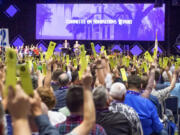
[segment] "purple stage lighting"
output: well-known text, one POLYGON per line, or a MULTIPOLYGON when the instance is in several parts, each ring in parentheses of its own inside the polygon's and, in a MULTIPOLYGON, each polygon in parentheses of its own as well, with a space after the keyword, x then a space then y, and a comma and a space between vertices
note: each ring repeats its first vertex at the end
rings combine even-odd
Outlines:
MULTIPOLYGON (((158 46, 158 51, 161 55, 163 53, 162 49, 158 46)), ((151 51, 152 52, 154 52, 154 46, 151 51)))
POLYGON ((115 49, 116 50, 117 50, 121 52, 123 51, 120 47, 119 45, 114 45, 112 49, 111 50, 113 53, 115 49))
POLYGON ((38 43, 38 48, 40 49, 41 48, 43 52, 46 52, 47 50, 46 46, 45 48, 46 44, 42 41, 38 43))
POLYGON ((13 5, 10 5, 6 10, 4 13, 9 17, 14 17, 14 16, 18 11, 17 7, 13 5))
POLYGON ((95 47, 96 52, 99 53, 100 53, 100 51, 101 47, 98 43, 95 47))
POLYGON ((180 50, 180 45, 175 46, 180 50))
POLYGON ((12 45, 18 48, 19 49, 22 45, 23 47, 24 41, 22 37, 18 35, 12 42, 12 45))
POLYGON ((62 44, 58 44, 55 49, 54 51, 57 52, 61 52, 61 48, 63 47, 62 44))
POLYGON ((134 45, 133 49, 132 47, 130 51, 133 55, 139 56, 143 51, 138 45, 134 45))

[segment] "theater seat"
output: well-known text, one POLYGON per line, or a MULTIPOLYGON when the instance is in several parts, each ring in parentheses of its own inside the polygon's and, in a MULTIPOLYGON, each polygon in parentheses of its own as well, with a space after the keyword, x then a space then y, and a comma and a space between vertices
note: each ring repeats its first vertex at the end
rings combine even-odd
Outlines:
POLYGON ((165 100, 165 110, 166 108, 171 110, 173 114, 175 121, 175 122, 178 126, 179 120, 179 114, 178 103, 178 99, 176 96, 172 96, 168 98, 165 100))

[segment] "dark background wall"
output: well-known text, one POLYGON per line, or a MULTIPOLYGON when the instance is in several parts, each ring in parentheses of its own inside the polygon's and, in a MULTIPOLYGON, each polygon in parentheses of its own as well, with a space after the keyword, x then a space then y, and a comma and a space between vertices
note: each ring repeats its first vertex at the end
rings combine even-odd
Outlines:
MULTIPOLYGON (((126 3, 154 3, 155 1, 156 0, 98 0, 46 0, 0 0, 0 28, 9 28, 10 38, 10 43, 19 33, 24 39, 26 44, 30 45, 31 44, 36 44, 40 41, 35 39, 36 19, 36 3, 124 3, 124 1, 126 1, 126 3), (10 4, 15 4, 19 8, 19 12, 12 18, 8 18, 3 12, 8 8, 10 4)), ((164 50, 168 53, 178 54, 178 51, 174 46, 177 37, 180 33, 180 6, 173 6, 171 0, 163 0, 166 4, 166 21, 165 36, 165 40, 166 41, 158 43, 164 48, 164 50)), ((141 45, 145 50, 149 49, 153 47, 154 42, 134 41, 95 41, 95 43, 99 43, 100 45, 104 45, 107 47, 109 47, 114 44, 128 45, 132 46, 137 43, 141 45)), ((80 41, 80 43, 84 43, 88 48, 89 46, 90 41, 80 41)), ((61 43, 64 41, 58 40, 56 40, 56 42, 61 43)), ((46 40, 44 41, 47 43, 50 41, 46 40)), ((75 42, 73 41, 69 41, 73 44, 75 42)))

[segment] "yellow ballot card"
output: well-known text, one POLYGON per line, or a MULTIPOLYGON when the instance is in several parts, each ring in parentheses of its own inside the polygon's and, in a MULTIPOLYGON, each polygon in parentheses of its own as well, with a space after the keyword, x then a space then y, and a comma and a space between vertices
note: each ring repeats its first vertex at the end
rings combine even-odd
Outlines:
POLYGON ((105 57, 107 57, 107 51, 105 49, 104 52, 105 57))
POLYGON ((8 93, 8 87, 11 86, 15 88, 16 82, 16 68, 17 58, 15 50, 8 48, 6 52, 6 76, 5 85, 5 89, 4 93, 6 97, 8 93))
POLYGON ((147 73, 148 69, 147 63, 145 62, 143 62, 143 64, 144 72, 147 73))
POLYGON ((69 63, 69 55, 66 55, 66 64, 68 67, 69 63))
POLYGON ((94 57, 96 58, 97 55, 95 50, 94 43, 91 43, 91 47, 93 52, 94 57))
POLYGON ((177 70, 179 66, 178 62, 175 62, 175 69, 177 70))
POLYGON ((46 65, 44 62, 42 65, 42 69, 43 75, 46 75, 47 70, 46 65))
POLYGON ((120 69, 123 81, 127 81, 127 79, 126 72, 124 68, 122 68, 120 69))
POLYGON ((37 70, 37 65, 35 61, 33 63, 33 67, 35 73, 37 70))
POLYGON ((40 54, 40 60, 43 61, 44 60, 42 51, 40 54))
POLYGON ((111 69, 114 69, 115 65, 114 64, 114 60, 112 56, 110 57, 109 58, 109 62, 111 69))
POLYGON ((53 54, 56 44, 55 42, 50 41, 48 49, 46 53, 46 60, 48 60, 53 54))
POLYGON ((24 64, 20 65, 20 78, 23 90, 24 90, 26 94, 31 95, 29 96, 33 95, 33 89, 31 77, 27 64, 24 64))
POLYGON ((77 66, 77 61, 75 57, 73 60, 74 67, 77 68, 78 64, 77 66))
POLYGON ((130 58, 128 57, 126 57, 126 65, 124 66, 129 67, 130 62, 130 58))
POLYGON ((164 57, 163 60, 163 67, 166 68, 168 64, 168 57, 164 57))
POLYGON ((162 63, 162 59, 163 58, 159 57, 159 64, 161 68, 163 64, 162 63))
POLYGON ((78 71, 79 80, 83 79, 82 78, 82 70, 78 71))
POLYGON ((144 53, 145 58, 144 56, 144 58, 150 62, 153 62, 153 60, 150 53, 147 51, 144 53))
POLYGON ((103 53, 105 48, 103 45, 101 48, 101 53, 103 53))
POLYGON ((136 62, 137 58, 137 56, 135 54, 133 57, 133 62, 136 62))

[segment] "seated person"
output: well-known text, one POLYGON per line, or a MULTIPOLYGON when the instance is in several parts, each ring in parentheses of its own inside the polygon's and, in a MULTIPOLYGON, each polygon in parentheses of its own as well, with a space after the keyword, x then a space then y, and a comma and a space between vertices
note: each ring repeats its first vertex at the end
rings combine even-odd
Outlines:
MULTIPOLYGON (((66 134, 68 133, 81 123, 83 120, 83 88, 79 86, 75 86, 70 88, 69 89, 67 93, 66 100, 66 104, 71 113, 71 115, 67 117, 66 121, 62 123, 56 125, 57 128, 59 132, 59 134, 66 134)), ((90 135, 106 135, 105 131, 104 130, 100 125, 96 124, 92 129, 90 132, 90 135)))
POLYGON ((144 135, 150 135, 153 133, 159 133, 164 132, 163 129, 163 125, 160 121, 157 111, 157 110, 154 104, 149 100, 141 96, 140 90, 141 86, 141 79, 139 76, 135 75, 132 75, 128 77, 128 89, 127 93, 125 97, 125 101, 124 103, 130 106, 135 109, 138 114, 141 121, 141 122, 143 129, 144 135))
POLYGON ((54 94, 56 98, 56 103, 54 111, 55 109, 56 111, 60 109, 61 108, 66 106, 66 95, 68 90, 69 84, 69 78, 67 74, 68 73, 63 73, 59 75, 59 89, 54 91, 54 94))
POLYGON ((112 97, 113 101, 110 105, 109 110, 110 110, 116 113, 117 112, 118 112, 125 115, 125 116, 129 121, 131 124, 133 132, 133 135, 143 135, 142 127, 141 123, 139 119, 139 117, 135 110, 129 106, 125 104, 124 105, 124 101, 126 93, 126 88, 124 84, 120 83, 117 82, 117 83, 112 84, 111 88, 110 89, 110 96, 112 97))
POLYGON ((48 108, 48 113, 47 111, 49 119, 52 125, 56 125, 56 124, 64 122, 66 120, 66 116, 64 115, 60 112, 52 111, 53 107, 54 108, 56 101, 56 99, 54 95, 53 90, 49 89, 51 88, 40 87, 36 89, 38 90, 37 91, 40 96, 43 103, 45 103, 48 108))
POLYGON ((96 120, 97 124, 99 124, 104 128, 108 135, 122 135, 120 134, 127 135, 133 135, 133 132, 132 127, 129 121, 123 113, 118 112, 114 112, 109 110, 110 98, 108 95, 108 92, 106 88, 101 86, 97 87, 93 90, 93 96, 95 104, 96 110, 96 120))

